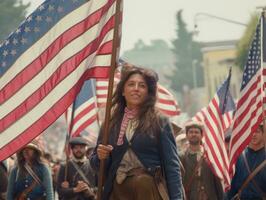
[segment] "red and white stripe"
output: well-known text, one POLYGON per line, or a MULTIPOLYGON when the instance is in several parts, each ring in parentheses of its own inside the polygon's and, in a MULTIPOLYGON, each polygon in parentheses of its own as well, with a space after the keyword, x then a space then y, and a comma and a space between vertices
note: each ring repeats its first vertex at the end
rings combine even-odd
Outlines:
POLYGON ((106 105, 107 94, 108 88, 108 80, 106 79, 97 79, 96 82, 96 93, 97 101, 97 105, 100 109, 100 107, 105 107, 106 105))
POLYGON ((93 122, 93 123, 86 127, 85 132, 82 132, 81 136, 87 139, 90 143, 91 144, 92 144, 96 145, 98 137, 98 136, 100 129, 99 123, 97 120, 93 122))
POLYGON ((162 85, 158 84, 157 95, 157 100, 156 107, 164 114, 170 117, 172 117, 177 116, 181 114, 181 111, 179 106, 173 95, 164 87, 162 85))
MULTIPOLYGON (((264 17, 262 16, 260 19, 260 28, 261 35, 260 39, 261 43, 260 57, 261 65, 259 69, 251 78, 245 87, 241 90, 240 94, 240 98, 238 102, 233 124, 233 130, 231 139, 230 144, 230 165, 229 167, 230 175, 233 176, 235 171, 234 167, 237 160, 239 156, 243 151, 249 143, 252 137, 252 133, 254 133, 257 128, 262 122, 265 115, 265 81, 266 71, 265 54, 266 48, 265 35, 266 37, 265 30, 266 30, 264 17)), ((256 46, 255 50, 258 51, 258 42, 255 37, 251 46, 256 46)), ((257 61, 258 57, 252 58, 252 62, 257 61)), ((244 72, 245 74, 246 67, 251 64, 247 63, 244 72)), ((250 51, 253 49, 251 47, 250 51)))
POLYGON ((229 160, 225 144, 225 132, 231 126, 233 116, 233 112, 229 112, 221 116, 221 112, 219 108, 219 99, 217 93, 208 106, 209 107, 204 108, 193 117, 192 120, 202 122, 204 125, 204 134, 203 143, 210 166, 212 170, 216 175, 216 176, 220 178, 224 187, 224 189, 228 189, 230 185, 229 166, 229 160))
POLYGON ((85 103, 76 109, 75 110, 73 118, 73 120, 71 120, 72 110, 72 106, 69 107, 66 113, 66 118, 69 132, 71 137, 79 136, 81 132, 96 122, 97 122, 97 118, 98 114, 97 112, 96 97, 92 97, 85 103))
POLYGON ((230 164, 229 168, 231 177, 234 173, 234 164, 236 163, 237 159, 242 152, 249 143, 251 139, 253 133, 256 129, 263 119, 262 97, 261 84, 261 70, 259 70, 255 76, 241 92, 240 95, 241 97, 238 102, 233 124, 233 130, 231 139, 230 144, 230 164))
POLYGON ((112 43, 114 32, 114 17, 116 4, 116 0, 91 0, 67 15, 62 19, 39 40, 20 56, 7 72, 1 77, 0 88, 0 102, 1 106, 0 119, 0 160, 5 159, 42 132, 52 123, 70 106, 85 80, 90 77, 107 77, 111 59, 112 47, 112 43))
MULTIPOLYGON (((96 90, 97 104, 98 108, 101 108, 106 106, 107 97, 108 87, 108 79, 96 79, 96 90)), ((119 72, 117 73, 115 73, 114 80, 114 87, 115 89, 117 84, 120 80, 120 76, 121 76, 119 72)))

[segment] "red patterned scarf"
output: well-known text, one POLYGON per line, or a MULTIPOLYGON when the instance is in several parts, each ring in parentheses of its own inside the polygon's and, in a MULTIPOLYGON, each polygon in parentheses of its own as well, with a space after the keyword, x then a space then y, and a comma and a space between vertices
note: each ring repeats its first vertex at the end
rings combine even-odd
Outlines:
POLYGON ((120 129, 120 132, 118 137, 117 144, 119 146, 123 144, 123 138, 125 134, 129 121, 130 120, 135 118, 138 112, 139 111, 135 109, 131 110, 126 107, 124 111, 124 114, 120 129))

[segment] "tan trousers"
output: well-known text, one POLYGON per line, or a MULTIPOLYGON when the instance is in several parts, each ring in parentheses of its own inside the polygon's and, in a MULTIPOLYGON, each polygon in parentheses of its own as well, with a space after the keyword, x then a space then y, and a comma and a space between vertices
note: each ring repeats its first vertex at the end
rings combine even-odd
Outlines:
POLYGON ((118 184, 115 180, 114 183, 112 192, 110 196, 110 200, 161 200, 161 198, 156 186, 154 180, 152 176, 148 174, 138 174, 140 175, 129 176, 126 178, 122 184, 118 184))

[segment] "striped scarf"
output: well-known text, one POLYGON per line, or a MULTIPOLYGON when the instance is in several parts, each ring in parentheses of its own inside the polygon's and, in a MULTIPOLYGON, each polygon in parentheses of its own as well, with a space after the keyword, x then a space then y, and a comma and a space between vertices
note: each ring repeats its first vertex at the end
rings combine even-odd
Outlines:
POLYGON ((121 124, 120 131, 117 142, 118 147, 119 146, 123 144, 123 138, 125 134, 129 121, 130 120, 135 118, 138 112, 136 109, 131 110, 126 107, 125 107, 123 119, 121 124))

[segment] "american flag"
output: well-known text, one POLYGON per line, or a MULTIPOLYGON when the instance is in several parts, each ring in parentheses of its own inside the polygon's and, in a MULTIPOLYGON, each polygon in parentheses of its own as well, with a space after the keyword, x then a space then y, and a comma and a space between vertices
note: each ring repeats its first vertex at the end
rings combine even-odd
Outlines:
POLYGON ((239 156, 251 140, 252 134, 263 120, 263 99, 265 96, 265 90, 264 92, 265 84, 264 77, 266 73, 265 69, 265 41, 263 36, 262 38, 262 29, 265 37, 265 21, 263 17, 261 17, 256 29, 255 33, 248 55, 247 61, 244 69, 239 101, 238 100, 236 112, 234 118, 233 126, 232 135, 230 143, 230 164, 229 168, 231 177, 234 172, 234 166, 239 156), (263 52, 261 45, 264 45, 263 52))
MULTIPOLYGON (((108 84, 109 80, 107 79, 96 79, 96 90, 97 104, 98 108, 104 108, 106 106, 107 96, 108 88, 108 84)), ((114 88, 116 88, 116 86, 120 79, 120 72, 117 71, 115 74, 114 79, 114 88)))
POLYGON ((181 111, 179 106, 173 95, 164 87, 162 85, 158 84, 157 93, 158 96, 157 97, 156 107, 158 108, 160 112, 166 115, 166 116, 173 117, 177 116, 181 114, 181 111))
POLYGON ((204 108, 193 117, 192 120, 197 121, 203 122, 204 126, 204 139, 203 143, 208 160, 212 170, 222 181, 225 190, 230 186, 229 165, 229 160, 225 144, 225 133, 229 128, 232 123, 233 113, 235 109, 235 105, 229 89, 230 82, 231 76, 231 69, 229 75, 229 76, 217 91, 213 98, 210 102, 208 106, 204 108))
MULTIPOLYGON (((179 106, 173 95, 164 87, 158 83, 157 96, 158 94, 156 106, 159 110, 159 111, 165 115, 170 117, 174 117, 180 115, 181 111, 179 106)), ((98 105, 99 108, 104 107, 105 108, 108 89, 108 80, 106 79, 97 79, 96 82, 96 93, 98 105)), ((114 81, 114 85, 116 85, 120 80, 120 71, 118 71, 115 75, 114 81)), ((129 64, 124 61, 123 61, 122 65, 125 64, 129 64)))
POLYGON ((41 5, 0 45, 0 111, 0 160, 3 160, 15 152, 22 146, 26 144, 41 133, 63 113, 71 104, 80 90, 85 80, 92 77, 104 78, 108 76, 111 59, 115 22, 116 0, 47 0, 41 5))
POLYGON ((69 133, 71 137, 79 136, 86 129, 91 126, 96 122, 97 124, 97 103, 95 91, 94 80, 89 80, 84 82, 84 84, 80 92, 73 103, 68 109, 66 113, 66 119, 68 126, 68 133, 69 133))

